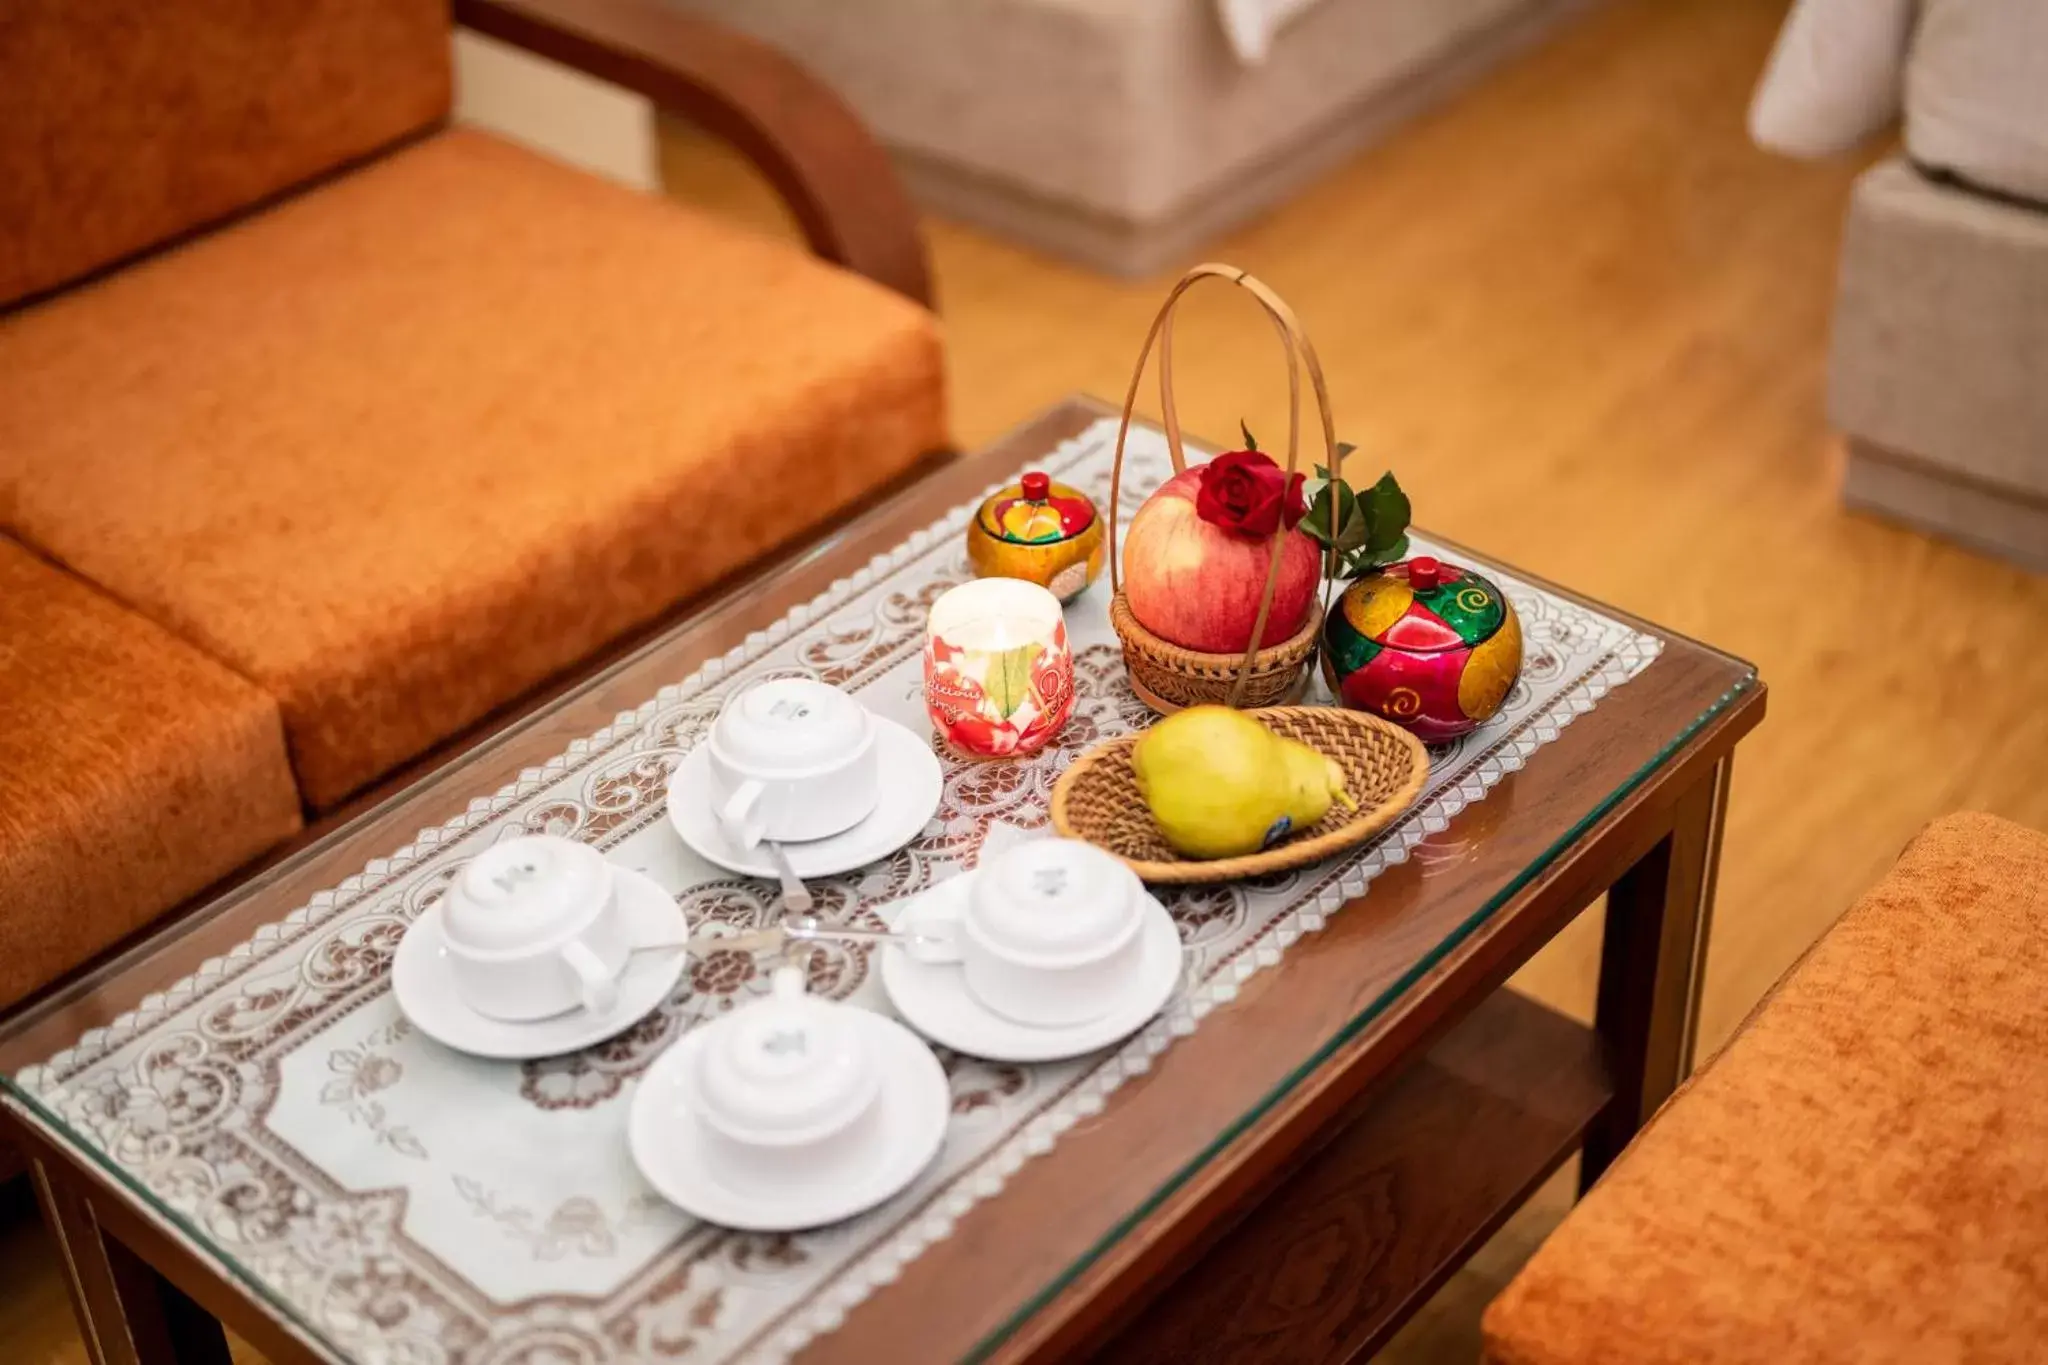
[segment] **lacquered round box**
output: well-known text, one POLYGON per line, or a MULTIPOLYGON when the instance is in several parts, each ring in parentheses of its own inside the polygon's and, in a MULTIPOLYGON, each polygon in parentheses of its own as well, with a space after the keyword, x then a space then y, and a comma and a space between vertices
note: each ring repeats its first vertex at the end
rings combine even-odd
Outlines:
POLYGON ((1522 634, 1514 608, 1494 582, 1469 569, 1420 556, 1382 568, 1350 584, 1333 607, 1324 626, 1322 659, 1326 682, 1346 706, 1375 713, 1400 724, 1428 743, 1445 743, 1472 731, 1496 713, 1521 672, 1522 634))
POLYGON ((1019 578, 1047 588, 1064 603, 1073 600, 1101 573, 1105 553, 1103 521, 1092 502, 1083 493, 1034 470, 985 501, 968 526, 967 539, 968 558, 977 576, 1019 578))

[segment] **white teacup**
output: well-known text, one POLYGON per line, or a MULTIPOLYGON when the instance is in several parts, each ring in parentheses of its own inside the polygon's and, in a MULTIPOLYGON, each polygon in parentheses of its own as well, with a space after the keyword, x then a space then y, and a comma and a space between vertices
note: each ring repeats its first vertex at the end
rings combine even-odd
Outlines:
POLYGON ((874 719, 858 701, 829 684, 801 678, 783 678, 757 684, 730 698, 715 722, 707 742, 714 808, 721 830, 742 849, 751 849, 764 840, 800 842, 829 837, 851 828, 872 812, 880 795, 874 719))
POLYGON ((617 1002, 617 981, 630 958, 631 944, 619 904, 611 866, 597 850, 565 838, 535 835, 504 840, 471 859, 441 899, 443 935, 457 987, 465 1003, 479 1014, 513 1023, 546 1018, 580 1007, 599 1013, 609 1012, 617 1002))
POLYGON ((930 900, 912 907, 897 927, 932 941, 908 949, 920 961, 961 962, 968 991, 987 1008, 1014 1021, 1040 1027, 1063 1027, 1088 1022, 1110 1012, 1140 965, 1144 891, 1136 875, 1112 854, 1082 841, 1053 838, 1024 842, 981 864, 964 903, 930 900))
POLYGON ((874 1156, 870 1140, 880 1108, 881 1070, 852 1007, 807 995, 802 975, 792 966, 776 970, 770 994, 704 1026, 697 1063, 689 1085, 689 1102, 710 1133, 707 1153, 724 1174, 746 1183, 828 1182, 874 1156))

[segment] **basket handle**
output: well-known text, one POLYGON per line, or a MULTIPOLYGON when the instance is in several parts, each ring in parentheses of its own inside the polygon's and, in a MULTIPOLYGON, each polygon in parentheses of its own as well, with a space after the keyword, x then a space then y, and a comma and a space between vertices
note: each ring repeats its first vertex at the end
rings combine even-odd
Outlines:
MULTIPOLYGON (((1289 421, 1285 470, 1289 484, 1299 467, 1300 371, 1305 363, 1318 407, 1328 462, 1333 478, 1342 478, 1341 460, 1324 373, 1312 344, 1286 301, 1261 281, 1235 266, 1209 261, 1192 267, 1176 284, 1154 318, 1137 361, 1122 412, 1115 448, 1110 491, 1109 560, 1113 592, 1120 591, 1119 544, 1120 536, 1119 501, 1125 449, 1138 391, 1155 342, 1159 352, 1159 385, 1162 421, 1175 474, 1185 472, 1186 460, 1172 381, 1172 324, 1179 298, 1196 283, 1207 278, 1224 279, 1250 292, 1274 324, 1288 361, 1289 421)), ((1283 519, 1272 535, 1268 570, 1252 634, 1227 704, 1235 706, 1242 697, 1276 596, 1284 539, 1289 529, 1283 519)), ((1334 556, 1324 551, 1324 609, 1327 613, 1336 564, 1334 556)))

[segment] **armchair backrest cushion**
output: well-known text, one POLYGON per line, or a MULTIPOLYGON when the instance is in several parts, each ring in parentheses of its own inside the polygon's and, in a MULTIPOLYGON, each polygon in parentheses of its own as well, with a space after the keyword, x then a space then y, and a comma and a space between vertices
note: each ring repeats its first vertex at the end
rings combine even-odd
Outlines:
POLYGON ((5 0, 0 5, 0 308, 226 217, 445 119, 451 99, 448 0, 5 0))

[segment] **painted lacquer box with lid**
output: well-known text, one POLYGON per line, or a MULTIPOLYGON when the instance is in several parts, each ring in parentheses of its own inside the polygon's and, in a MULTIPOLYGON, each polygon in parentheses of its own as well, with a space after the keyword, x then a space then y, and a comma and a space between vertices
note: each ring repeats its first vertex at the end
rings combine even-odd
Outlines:
POLYGON ((1444 743, 1470 732, 1497 712, 1520 673, 1523 637, 1515 610, 1495 583, 1471 570, 1422 555, 1375 571, 1349 584, 1328 616, 1324 630, 1323 669, 1331 689, 1347 706, 1376 713, 1404 726, 1428 743, 1444 743))
POLYGON ((1051 480, 1044 472, 1031 471, 984 502, 969 526, 966 540, 969 560, 977 576, 1025 579, 1047 588, 1064 603, 1073 600, 1100 574, 1105 554, 1104 524, 1093 503, 1077 489, 1051 480))

